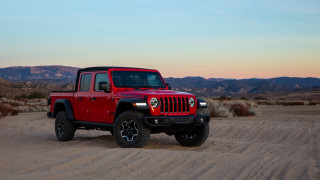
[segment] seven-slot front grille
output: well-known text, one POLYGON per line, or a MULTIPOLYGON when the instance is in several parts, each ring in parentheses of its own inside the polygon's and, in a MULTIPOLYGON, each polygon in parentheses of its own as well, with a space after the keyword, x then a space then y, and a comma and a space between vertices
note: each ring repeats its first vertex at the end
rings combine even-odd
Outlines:
POLYGON ((189 112, 189 102, 187 97, 161 97, 160 100, 160 109, 161 113, 185 113, 189 112))

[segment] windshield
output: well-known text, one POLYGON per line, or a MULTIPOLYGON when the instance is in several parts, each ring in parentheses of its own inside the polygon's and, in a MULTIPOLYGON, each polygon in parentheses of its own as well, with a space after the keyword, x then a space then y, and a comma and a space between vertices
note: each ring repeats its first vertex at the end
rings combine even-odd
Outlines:
POLYGON ((136 71, 113 71, 112 73, 112 77, 114 84, 114 86, 118 87, 147 88, 165 88, 166 86, 163 81, 160 74, 156 72, 136 71))

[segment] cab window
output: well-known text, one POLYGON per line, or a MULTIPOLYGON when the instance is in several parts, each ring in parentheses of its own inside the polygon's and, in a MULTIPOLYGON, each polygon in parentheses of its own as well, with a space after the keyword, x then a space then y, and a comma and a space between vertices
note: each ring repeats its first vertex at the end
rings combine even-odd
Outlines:
POLYGON ((82 74, 81 77, 80 87, 80 91, 85 92, 86 92, 90 91, 91 79, 92 75, 90 74, 82 74))
POLYGON ((104 90, 99 90, 99 83, 102 82, 107 82, 109 84, 108 74, 106 73, 97 73, 95 77, 95 86, 94 90, 97 91, 102 91, 104 90))

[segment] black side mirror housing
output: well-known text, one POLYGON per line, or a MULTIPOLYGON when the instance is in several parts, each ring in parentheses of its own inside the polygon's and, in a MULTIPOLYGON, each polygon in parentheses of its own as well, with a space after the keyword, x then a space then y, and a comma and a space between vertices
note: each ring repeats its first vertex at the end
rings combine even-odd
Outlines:
POLYGON ((99 82, 99 90, 101 91, 110 92, 109 88, 109 84, 106 82, 99 82))
POLYGON ((170 84, 171 83, 166 83, 167 86, 170 91, 172 88, 170 84))

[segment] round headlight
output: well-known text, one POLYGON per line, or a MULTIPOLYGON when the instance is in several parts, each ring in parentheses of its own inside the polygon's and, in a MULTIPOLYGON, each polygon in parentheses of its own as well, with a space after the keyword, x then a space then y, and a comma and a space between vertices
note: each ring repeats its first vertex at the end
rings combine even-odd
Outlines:
POLYGON ((189 103, 190 107, 194 107, 195 106, 195 102, 194 98, 191 97, 189 100, 189 103))
POLYGON ((153 107, 159 107, 159 103, 160 104, 158 99, 156 98, 151 98, 150 101, 150 105, 153 107))

